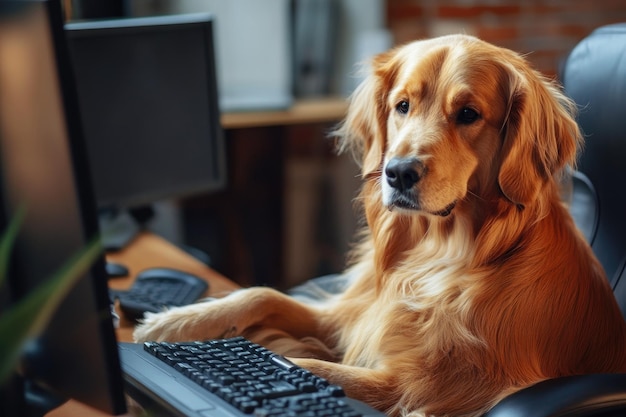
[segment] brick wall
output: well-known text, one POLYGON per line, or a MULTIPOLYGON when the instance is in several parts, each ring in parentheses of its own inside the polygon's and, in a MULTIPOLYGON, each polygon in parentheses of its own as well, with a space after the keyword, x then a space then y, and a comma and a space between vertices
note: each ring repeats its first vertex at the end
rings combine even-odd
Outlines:
POLYGON ((420 38, 460 32, 474 35, 493 43, 528 55, 528 60, 539 70, 550 76, 558 74, 559 63, 578 42, 597 27, 611 23, 626 22, 626 0, 620 0, 486 0, 387 0, 387 13, 388 25, 397 44, 420 38))

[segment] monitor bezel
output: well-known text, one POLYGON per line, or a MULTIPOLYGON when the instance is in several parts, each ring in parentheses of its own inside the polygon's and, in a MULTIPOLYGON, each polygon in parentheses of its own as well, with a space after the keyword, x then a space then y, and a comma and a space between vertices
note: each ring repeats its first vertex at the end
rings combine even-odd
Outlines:
MULTIPOLYGON (((202 29, 205 37, 206 54, 205 58, 208 68, 212 69, 207 75, 207 95, 209 111, 206 115, 211 131, 208 139, 212 154, 211 160, 207 160, 207 166, 212 172, 211 178, 207 177, 194 184, 186 183, 179 183, 169 188, 153 187, 149 190, 135 190, 131 193, 112 195, 98 195, 96 183, 96 200, 99 207, 104 208, 124 209, 145 206, 163 200, 175 200, 199 194, 214 192, 224 189, 227 183, 226 156, 224 134, 221 124, 221 116, 218 98, 219 94, 218 90, 216 69, 214 35, 214 16, 209 13, 194 13, 188 14, 142 17, 134 18, 130 17, 69 22, 65 24, 66 35, 71 48, 71 42, 75 40, 86 39, 90 37, 124 36, 153 31, 175 30, 179 27, 186 26, 190 28, 196 26, 202 29)), ((90 139, 86 138, 88 148, 90 139)))

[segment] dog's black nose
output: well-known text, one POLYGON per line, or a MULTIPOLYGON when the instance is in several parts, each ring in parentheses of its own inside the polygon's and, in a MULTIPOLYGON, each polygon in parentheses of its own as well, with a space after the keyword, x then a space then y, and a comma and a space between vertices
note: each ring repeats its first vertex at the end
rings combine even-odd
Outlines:
POLYGON ((419 181, 423 166, 422 162, 415 158, 405 158, 393 157, 387 164, 385 168, 385 172, 388 184, 392 187, 400 191, 404 191, 409 189, 419 181))

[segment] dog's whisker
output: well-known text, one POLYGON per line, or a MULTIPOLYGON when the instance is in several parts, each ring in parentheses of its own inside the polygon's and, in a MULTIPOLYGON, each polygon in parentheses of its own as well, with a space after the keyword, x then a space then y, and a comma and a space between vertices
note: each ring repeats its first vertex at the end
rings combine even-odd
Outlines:
POLYGON ((470 195, 482 201, 486 201, 483 197, 476 193, 468 189, 467 192, 467 194, 464 199, 462 200, 467 201, 467 196, 468 195, 470 195))

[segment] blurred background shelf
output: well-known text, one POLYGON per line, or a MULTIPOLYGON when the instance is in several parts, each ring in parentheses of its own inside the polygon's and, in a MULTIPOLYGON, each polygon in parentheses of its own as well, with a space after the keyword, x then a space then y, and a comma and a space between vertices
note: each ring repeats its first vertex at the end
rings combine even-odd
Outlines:
POLYGON ((255 127, 276 126, 281 126, 301 124, 336 122, 344 116, 347 109, 347 99, 342 97, 333 97, 312 98, 296 100, 290 108, 283 110, 248 111, 234 112, 226 112, 222 114, 221 119, 223 129, 235 129, 255 127))

